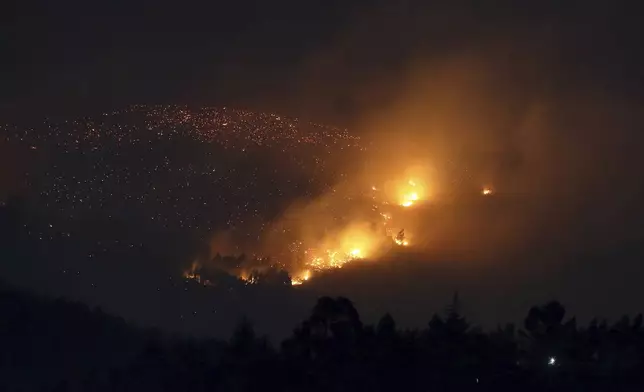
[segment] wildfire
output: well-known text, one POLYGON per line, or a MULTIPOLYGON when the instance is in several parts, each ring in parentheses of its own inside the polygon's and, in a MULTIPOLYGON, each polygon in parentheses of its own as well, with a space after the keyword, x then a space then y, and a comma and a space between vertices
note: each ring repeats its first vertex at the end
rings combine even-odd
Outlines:
POLYGON ((329 249, 325 250, 325 255, 321 256, 313 256, 307 261, 307 265, 316 270, 321 270, 337 268, 342 268, 347 263, 354 260, 364 258, 362 250, 358 248, 355 248, 348 251, 341 251, 329 249))
POLYGON ((292 277, 291 282, 293 286, 301 285, 305 282, 309 280, 311 276, 311 274, 309 270, 305 270, 301 275, 292 277))
POLYGON ((380 213, 380 214, 383 218, 383 224, 385 224, 386 225, 391 219, 392 218, 390 214, 386 213, 380 213))
POLYGON ((200 265, 197 261, 193 261, 191 264, 190 268, 188 270, 184 271, 183 276, 185 279, 194 280, 198 282, 199 284, 201 281, 201 276, 196 272, 200 269, 200 265))
POLYGON ((398 186, 399 200, 399 205, 405 207, 409 207, 413 205, 422 198, 426 197, 424 187, 417 181, 412 180, 408 180, 407 183, 398 186))
POLYGON ((405 239, 402 239, 394 238, 394 241, 397 245, 402 246, 407 246, 409 245, 409 241, 405 239))
MULTIPOLYGON (((329 227, 324 227, 325 231, 313 231, 313 235, 305 235, 295 240, 288 239, 288 252, 285 248, 280 257, 282 262, 268 266, 257 264, 253 270, 253 261, 244 266, 238 265, 233 269, 229 268, 225 270, 247 284, 255 284, 264 279, 265 268, 288 272, 292 286, 303 285, 321 271, 342 268, 348 263, 376 258, 392 247, 391 241, 397 246, 406 247, 410 246, 410 239, 404 235, 405 230, 399 226, 394 230, 393 224, 406 225, 404 216, 402 222, 398 222, 398 217, 391 216, 399 211, 395 208, 391 209, 383 205, 411 207, 429 198, 427 176, 408 170, 398 179, 381 184, 372 185, 366 195, 371 198, 371 209, 375 215, 362 216, 353 220, 351 214, 344 219, 335 220, 329 227)), ((184 278, 200 281, 209 276, 206 272, 201 276, 201 266, 195 262, 184 274, 184 278)), ((341 198, 342 201, 353 200, 352 195, 341 198)), ((491 194, 491 189, 485 187, 483 194, 491 194)), ((278 282, 283 282, 283 275, 277 275, 278 282)), ((287 231, 281 227, 276 233, 287 231)), ((271 280, 273 275, 268 276, 267 281, 271 280)), ((361 198, 366 194, 361 192, 361 198)))
POLYGON ((396 235, 392 235, 392 240, 393 238, 394 243, 400 246, 407 246, 409 245, 409 241, 406 236, 405 233, 405 229, 400 229, 402 230, 398 231, 396 235))

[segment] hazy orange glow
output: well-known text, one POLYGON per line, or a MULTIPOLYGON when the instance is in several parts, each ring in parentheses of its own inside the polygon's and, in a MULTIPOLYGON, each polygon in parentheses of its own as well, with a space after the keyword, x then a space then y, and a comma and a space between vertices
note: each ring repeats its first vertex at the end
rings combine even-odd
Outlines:
POLYGON ((421 181, 414 179, 410 179, 406 181, 401 181, 394 184, 395 191, 398 204, 404 207, 409 207, 413 205, 417 202, 421 200, 426 200, 428 195, 427 194, 426 188, 421 181))
POLYGON ((309 280, 311 278, 311 274, 309 270, 305 270, 300 274, 291 278, 291 284, 295 286, 297 285, 301 285, 305 282, 309 280))
MULTIPOLYGON (((352 185, 339 192, 336 187, 328 197, 296 209, 284 220, 298 229, 299 235, 288 242, 288 252, 293 256, 288 256, 270 267, 284 269, 289 273, 292 286, 302 285, 311 280, 316 272, 342 268, 349 263, 360 260, 377 259, 393 246, 410 247, 410 241, 404 234, 405 225, 411 224, 409 218, 398 217, 395 210, 381 210, 388 205, 398 205, 404 207, 410 207, 429 198, 428 185, 428 172, 410 166, 402 176, 370 186, 370 200, 366 206, 377 215, 364 216, 359 213, 354 215, 350 209, 346 209, 344 205, 357 192, 364 194, 363 188, 352 185), (329 207, 333 210, 345 211, 338 226, 338 219, 328 215, 329 207), (390 225, 394 223, 403 227, 390 225)), ((228 273, 237 277, 248 284, 255 284, 257 276, 253 272, 268 267, 253 263, 252 258, 246 266, 233 268, 221 267, 228 273)), ((211 244, 211 254, 220 253, 222 249, 230 249, 231 237, 221 234, 211 244)), ((201 266, 194 263, 184 274, 184 278, 200 281, 199 270, 201 266)), ((274 242, 280 243, 285 232, 284 226, 280 226, 269 246, 274 242)))
POLYGON ((394 238, 394 241, 397 245, 402 246, 407 246, 409 245, 409 241, 405 239, 400 239, 394 238))
POLYGON ((482 195, 491 195, 493 194, 493 190, 489 187, 484 187, 482 191, 482 195))
POLYGON ((188 270, 184 271, 183 276, 186 279, 190 279, 195 280, 200 283, 201 279, 200 275, 196 272, 200 267, 199 263, 197 261, 193 261, 191 264, 190 268, 188 270))
POLYGON ((383 218, 383 223, 386 225, 391 219, 391 215, 387 213, 382 213, 380 214, 383 218))

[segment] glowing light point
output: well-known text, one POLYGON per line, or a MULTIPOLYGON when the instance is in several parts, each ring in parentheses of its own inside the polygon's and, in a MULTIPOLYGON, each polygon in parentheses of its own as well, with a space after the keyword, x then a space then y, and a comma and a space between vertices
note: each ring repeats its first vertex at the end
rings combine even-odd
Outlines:
POLYGON ((414 202, 410 200, 406 200, 401 203, 401 206, 406 207, 410 207, 413 203, 414 202))
POLYGON ((400 239, 394 238, 394 241, 397 245, 402 246, 407 246, 409 245, 409 241, 405 239, 400 239))
POLYGON ((354 249, 350 251, 350 255, 353 257, 360 257, 361 251, 360 249, 354 249))
POLYGON ((555 366, 556 364, 556 357, 552 356, 553 357, 549 357, 548 361, 548 365, 551 366, 555 366))
POLYGON ((492 195, 493 192, 491 188, 488 187, 484 187, 482 191, 482 195, 486 196, 491 195, 492 195))

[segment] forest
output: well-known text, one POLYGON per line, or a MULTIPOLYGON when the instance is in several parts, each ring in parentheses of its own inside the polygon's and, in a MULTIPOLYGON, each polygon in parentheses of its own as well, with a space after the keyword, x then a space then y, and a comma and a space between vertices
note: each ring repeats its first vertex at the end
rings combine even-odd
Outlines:
POLYGON ((459 312, 460 302, 457 294, 443 312, 433 315, 423 329, 400 329, 391 315, 386 314, 374 325, 365 325, 349 298, 320 297, 308 317, 295 327, 291 336, 279 343, 258 335, 249 320, 242 319, 229 340, 199 339, 131 325, 124 320, 76 302, 46 299, 3 285, 0 294, 0 389, 7 391, 136 391, 147 390, 170 391, 246 391, 269 390, 293 391, 406 390, 487 391, 520 390, 639 390, 644 384, 644 333, 641 314, 631 318, 626 316, 614 323, 596 319, 583 327, 566 314, 564 306, 555 301, 530 308, 522 325, 508 324, 486 331, 471 324, 459 312))

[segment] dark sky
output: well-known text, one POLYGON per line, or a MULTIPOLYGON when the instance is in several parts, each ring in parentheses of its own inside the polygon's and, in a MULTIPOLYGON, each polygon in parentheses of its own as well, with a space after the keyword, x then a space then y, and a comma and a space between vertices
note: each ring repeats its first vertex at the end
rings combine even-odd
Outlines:
MULTIPOLYGON (((228 104, 281 110, 341 121, 366 107, 371 108, 384 103, 409 64, 420 59, 434 59, 465 48, 484 47, 492 41, 504 40, 517 50, 516 56, 525 62, 531 51, 520 49, 535 45, 556 51, 548 81, 555 84, 588 83, 623 94, 639 94, 643 86, 644 70, 640 47, 642 6, 637 2, 603 1, 500 1, 486 2, 470 1, 344 1, 336 0, 314 1, 283 0, 273 1, 113 1, 100 2, 72 1, 10 1, 2 5, 2 104, 10 108, 38 105, 46 110, 92 105, 99 107, 145 102, 228 104), (368 98, 357 98, 358 92, 367 91, 368 98)), ((543 62, 535 52, 535 62, 543 62)))

